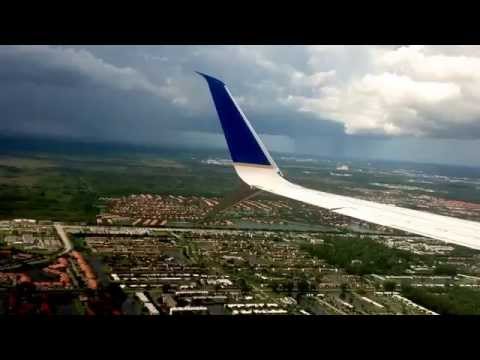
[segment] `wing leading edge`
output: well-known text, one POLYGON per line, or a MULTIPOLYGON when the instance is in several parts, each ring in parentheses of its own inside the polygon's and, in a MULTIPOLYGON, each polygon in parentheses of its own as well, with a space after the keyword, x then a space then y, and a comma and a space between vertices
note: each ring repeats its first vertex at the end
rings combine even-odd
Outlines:
POLYGON ((199 73, 206 79, 223 129, 233 162, 234 169, 243 182, 254 188, 323 208, 333 212, 361 220, 436 239, 446 242, 460 245, 480 250, 480 223, 451 217, 384 204, 328 193, 306 188, 292 183, 285 179, 246 117, 236 103, 225 84, 219 80, 207 75, 199 73))

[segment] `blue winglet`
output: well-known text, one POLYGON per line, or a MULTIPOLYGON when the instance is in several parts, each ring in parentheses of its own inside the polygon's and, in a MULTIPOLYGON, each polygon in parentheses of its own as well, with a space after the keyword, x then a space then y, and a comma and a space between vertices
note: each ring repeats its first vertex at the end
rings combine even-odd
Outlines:
POLYGON ((196 72, 205 78, 208 84, 224 133, 230 152, 233 163, 242 163, 258 165, 268 165, 276 167, 275 163, 268 153, 258 136, 239 107, 236 103, 225 84, 221 81, 211 76, 198 72, 196 72))

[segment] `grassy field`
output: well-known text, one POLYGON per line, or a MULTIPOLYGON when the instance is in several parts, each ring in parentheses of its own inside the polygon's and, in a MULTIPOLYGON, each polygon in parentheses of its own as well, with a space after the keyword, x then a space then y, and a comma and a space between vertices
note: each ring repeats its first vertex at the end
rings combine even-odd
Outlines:
POLYGON ((24 155, 18 157, 12 156, 0 156, 0 218, 29 217, 39 219, 49 219, 67 221, 93 221, 98 212, 97 201, 98 197, 119 196, 134 193, 171 194, 213 196, 222 194, 234 188, 239 183, 232 169, 228 167, 203 165, 197 161, 185 159, 163 159, 159 156, 145 154, 133 156, 129 155, 105 156, 97 158, 92 156, 52 155, 48 157, 44 154, 32 155, 28 157, 24 155))
POLYGON ((434 311, 442 315, 467 315, 480 314, 480 291, 475 289, 462 288, 458 287, 444 288, 433 288, 429 289, 413 288, 405 285, 402 289, 402 294, 413 301, 434 311))

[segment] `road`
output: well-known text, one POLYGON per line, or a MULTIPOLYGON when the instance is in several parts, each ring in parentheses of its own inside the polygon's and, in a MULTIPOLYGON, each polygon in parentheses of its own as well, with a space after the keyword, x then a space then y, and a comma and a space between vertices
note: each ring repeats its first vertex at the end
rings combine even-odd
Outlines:
POLYGON ((73 245, 64 230, 61 224, 55 222, 54 226, 59 236, 64 244, 65 249, 57 256, 61 256, 65 254, 66 254, 72 250, 73 250, 73 245))
MULTIPOLYGON (((289 230, 277 230, 255 229, 228 229, 198 228, 190 227, 192 228, 168 227, 156 227, 158 228, 146 227, 118 226, 103 226, 93 225, 89 226, 67 225, 65 226, 68 231, 101 234, 114 234, 137 235, 143 235, 149 232, 154 231, 175 232, 179 233, 186 232, 194 232, 202 234, 241 234, 247 232, 277 232, 281 231, 286 232, 292 232, 289 230)), ((393 239, 401 239, 407 236, 411 238, 421 238, 421 237, 406 235, 378 234, 376 233, 369 235, 382 237, 386 236, 393 239)), ((329 232, 314 230, 310 232, 323 233, 333 233, 339 236, 349 236, 352 234, 350 233, 329 232)), ((366 233, 362 233, 361 235, 366 235, 366 233)))

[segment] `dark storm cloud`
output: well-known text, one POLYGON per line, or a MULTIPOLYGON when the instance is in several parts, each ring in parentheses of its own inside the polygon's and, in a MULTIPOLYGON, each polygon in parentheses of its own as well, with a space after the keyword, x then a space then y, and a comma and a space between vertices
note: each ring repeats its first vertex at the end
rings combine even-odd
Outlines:
MULTIPOLYGON (((404 71, 407 67, 394 61, 411 61, 406 54, 399 60, 394 47, 210 46, 76 46, 60 47, 38 46, 1 46, 0 51, 0 131, 7 133, 43 134, 102 140, 115 140, 140 143, 178 145, 183 146, 191 144, 215 147, 226 147, 206 83, 193 72, 199 70, 222 78, 229 86, 231 91, 267 144, 276 150, 329 155, 407 158, 412 154, 400 144, 409 144, 416 149, 424 148, 425 158, 443 160, 428 149, 439 149, 442 140, 419 139, 413 142, 383 132, 385 125, 380 122, 364 127, 365 115, 360 119, 355 115, 383 107, 383 111, 394 113, 393 124, 400 127, 400 134, 414 130, 431 138, 479 139, 480 131, 476 117, 478 111, 474 101, 468 102, 467 111, 456 119, 454 111, 437 111, 437 103, 429 104, 430 87, 422 90, 422 59, 414 58, 413 83, 420 91, 398 94, 385 102, 379 101, 385 93, 380 85, 388 77, 376 75, 378 54, 391 53, 397 57, 390 61, 389 66, 397 66, 404 71), (396 110, 397 103, 407 109, 412 106, 422 118, 398 118, 396 110), (369 92, 354 86, 365 83, 364 74, 371 75, 369 92), (346 129, 354 134, 357 128, 362 136, 346 135, 346 129), (426 96, 427 104, 421 103, 426 96)), ((455 146, 460 154, 455 161, 461 161, 462 153, 472 150, 474 142, 458 141, 455 146)), ((458 109, 456 94, 454 87, 447 95, 452 103, 447 109, 458 109)), ((464 92, 474 97, 476 88, 468 87, 464 92)), ((427 61, 452 63, 434 56, 427 61)), ((471 156, 463 156, 469 162, 475 162, 471 156)), ((474 54, 472 49, 462 51, 474 54)))
MULTIPOLYGON (((216 115, 203 80, 192 72, 179 72, 178 63, 186 63, 197 56, 195 50, 177 47, 168 47, 149 55, 148 48, 114 47, 92 47, 88 50, 75 48, 29 47, 0 47, 0 77, 4 91, 0 91, 0 103, 3 114, 1 130, 11 132, 64 135, 83 137, 125 140, 139 142, 159 143, 172 136, 174 132, 220 133, 220 128, 216 120, 216 115), (110 64, 115 58, 123 59, 118 65, 110 64), (181 98, 186 94, 189 98, 186 105, 181 98), (143 68, 141 72, 132 67, 143 68), (144 73, 153 73, 148 78, 144 73)), ((260 132, 273 135, 298 134, 315 131, 342 132, 341 126, 328 122, 323 122, 297 114, 290 109, 274 109, 266 115, 265 107, 262 113, 250 111, 259 118, 254 120, 260 132)), ((192 68, 212 68, 207 58, 186 66, 192 68)), ((248 86, 239 86, 238 92, 243 93, 248 90, 248 86)), ((214 51, 211 57, 221 57, 214 51)), ((232 70, 227 65, 225 72, 232 70)), ((238 83, 244 84, 244 79, 238 83)))
POLYGON ((69 48, 38 46, 2 46, 0 50, 0 79, 4 80, 7 86, 11 83, 20 83, 25 82, 40 85, 47 85, 83 88, 106 87, 121 90, 134 90, 155 93, 161 93, 162 89, 152 84, 138 71, 129 67, 117 67, 98 58, 89 52, 81 49, 77 50, 69 48))

